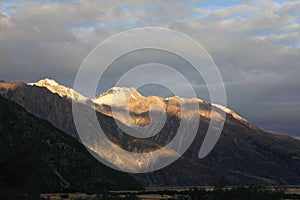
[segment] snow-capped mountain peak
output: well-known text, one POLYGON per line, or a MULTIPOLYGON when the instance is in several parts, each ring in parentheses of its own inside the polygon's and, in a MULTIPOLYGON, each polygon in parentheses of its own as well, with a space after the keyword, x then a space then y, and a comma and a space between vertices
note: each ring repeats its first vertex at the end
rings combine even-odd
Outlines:
POLYGON ((130 100, 134 100, 143 99, 144 97, 135 89, 131 87, 132 88, 120 87, 114 87, 96 97, 91 100, 97 104, 103 104, 113 106, 127 106, 128 101, 130 100))
MULTIPOLYGON (((106 105, 116 107, 121 107, 138 111, 143 112, 149 110, 149 106, 153 104, 160 104, 164 109, 167 105, 166 102, 171 102, 192 103, 190 102, 204 103, 204 101, 196 98, 189 99, 183 98, 176 96, 163 99, 164 98, 153 96, 145 97, 140 94, 135 88, 119 87, 112 87, 112 88, 92 99, 91 99, 95 104, 102 105, 106 105)), ((59 84, 54 80, 47 78, 39 81, 35 83, 30 83, 27 85, 42 87, 46 88, 53 93, 55 93, 62 97, 65 97, 77 101, 81 102, 85 102, 89 99, 80 94, 72 89, 59 84)), ((245 123, 250 123, 232 110, 224 106, 217 104, 213 104, 211 105, 229 114, 234 118, 245 123)))
POLYGON ((64 97, 75 100, 75 101, 84 102, 88 99, 74 90, 65 86, 61 85, 54 80, 47 78, 46 78, 34 83, 28 83, 28 85, 41 87, 45 87, 46 88, 53 93, 55 93, 62 97, 64 97))
POLYGON ((47 78, 46 78, 44 79, 43 79, 35 83, 33 83, 34 85, 43 86, 60 86, 59 83, 58 84, 55 80, 47 78))

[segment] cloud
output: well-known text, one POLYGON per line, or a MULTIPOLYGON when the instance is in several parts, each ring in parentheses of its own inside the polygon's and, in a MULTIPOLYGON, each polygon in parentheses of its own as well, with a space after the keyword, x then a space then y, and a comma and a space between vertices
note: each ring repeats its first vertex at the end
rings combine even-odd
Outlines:
POLYGON ((291 74, 280 77, 276 74, 265 75, 252 81, 248 80, 226 84, 228 101, 229 105, 228 106, 233 108, 241 115, 247 117, 248 120, 269 130, 281 133, 289 133, 293 135, 298 135, 300 126, 298 122, 300 118, 299 95, 300 90, 299 87, 300 82, 297 78, 297 74, 291 74))
MULTIPOLYGON (((300 60, 300 1, 295 1, 280 3, 266 0, 238 2, 229 0, 226 4, 207 1, 158 1, 134 0, 124 1, 92 0, 85 1, 0 1, 0 61, 1 79, 31 82, 46 77, 51 77, 64 84, 71 86, 77 71, 84 58, 95 45, 117 32, 131 28, 146 26, 163 26, 186 33, 202 44, 212 56, 219 67, 226 85, 229 106, 248 119, 268 129, 299 136, 299 106, 300 94, 298 77, 300 70, 299 66, 300 60)), ((194 85, 198 90, 198 95, 204 99, 210 100, 203 81, 196 81, 187 65, 182 64, 182 70, 189 74, 194 85)), ((120 64, 109 72, 117 76, 120 64)), ((174 86, 182 89, 182 85, 174 80, 174 86)), ((132 63, 132 59, 125 60, 128 66, 132 63)), ((162 56, 161 60, 167 60, 168 56, 162 56)), ((189 53, 193 54, 192 49, 185 49, 189 53)), ((136 59, 142 59, 141 55, 136 55, 136 59)), ((174 64, 175 60, 169 60, 169 64, 174 64)), ((109 81, 104 85, 109 88, 109 81)), ((162 78, 167 75, 159 74, 162 78)))

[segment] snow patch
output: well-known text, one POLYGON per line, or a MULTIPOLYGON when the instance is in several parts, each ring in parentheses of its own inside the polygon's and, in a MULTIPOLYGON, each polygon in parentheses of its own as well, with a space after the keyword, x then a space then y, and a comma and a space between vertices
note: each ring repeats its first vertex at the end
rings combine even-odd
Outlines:
POLYGON ((113 106, 123 106, 128 103, 129 100, 137 100, 143 98, 144 98, 137 90, 133 88, 118 87, 114 87, 103 93, 97 97, 92 99, 93 102, 97 104, 103 104, 113 106))
POLYGON ((232 115, 235 119, 245 122, 247 122, 247 120, 246 120, 240 116, 232 110, 224 106, 217 104, 212 104, 212 106, 216 107, 222 110, 227 113, 232 115))

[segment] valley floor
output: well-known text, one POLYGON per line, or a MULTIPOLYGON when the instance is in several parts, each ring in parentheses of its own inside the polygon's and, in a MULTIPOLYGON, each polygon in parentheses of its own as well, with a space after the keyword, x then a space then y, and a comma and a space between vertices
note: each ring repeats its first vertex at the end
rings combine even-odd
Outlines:
POLYGON ((132 200, 136 199, 147 200, 154 200, 158 199, 162 200, 181 199, 192 200, 197 199, 201 200, 212 199, 220 199, 224 200, 228 199, 233 200, 261 200, 259 199, 267 200, 271 200, 282 199, 280 200, 300 199, 300 187, 278 187, 274 188, 270 187, 266 188, 254 187, 231 187, 219 189, 214 188, 210 187, 200 187, 198 188, 161 188, 149 189, 142 191, 112 191, 105 194, 88 194, 80 193, 58 194, 60 193, 52 194, 42 194, 41 197, 42 200, 86 200, 115 199, 128 199, 132 200))

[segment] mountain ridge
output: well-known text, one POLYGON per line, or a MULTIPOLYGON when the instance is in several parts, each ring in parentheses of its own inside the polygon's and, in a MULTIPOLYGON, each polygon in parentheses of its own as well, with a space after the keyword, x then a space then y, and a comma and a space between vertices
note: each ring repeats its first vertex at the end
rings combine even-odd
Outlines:
POLYGON ((35 83, 28 83, 27 85, 33 86, 44 87, 51 91, 52 92, 57 94, 62 97, 66 97, 72 99, 76 101, 84 102, 89 98, 87 98, 80 94, 76 91, 72 89, 65 86, 61 85, 54 80, 53 79, 45 78, 46 79, 41 79, 41 80, 35 83))
MULTIPOLYGON (((220 176, 225 176, 229 185, 251 185, 255 184, 270 185, 275 185, 282 184, 286 185, 299 184, 300 176, 300 153, 300 141, 287 136, 277 135, 263 130, 263 129, 236 119, 231 114, 227 113, 225 120, 225 125, 219 140, 213 150, 205 158, 200 160, 198 157, 199 148, 206 133, 211 117, 218 117, 219 108, 216 112, 211 112, 211 104, 194 99, 189 101, 197 101, 199 107, 202 112, 197 135, 189 149, 177 160, 169 166, 160 170, 154 172, 143 174, 136 174, 132 176, 146 187, 153 186, 172 186, 213 185, 215 180, 220 176)), ((144 139, 134 138, 118 128, 115 116, 111 115, 113 108, 107 105, 81 105, 88 106, 91 111, 96 110, 98 120, 105 133, 114 144, 128 151, 136 152, 145 151, 151 151, 169 143, 175 135, 181 120, 179 110, 179 97, 175 97, 164 99, 148 99, 148 105, 156 101, 163 102, 168 110, 165 125, 161 131, 152 137, 144 139)), ((1 95, 18 103, 23 106, 27 110, 40 118, 45 119, 74 137, 78 138, 72 115, 72 99, 60 96, 43 87, 31 86, 24 84, 7 89, 0 83, 0 87, 1 95)), ((149 124, 149 110, 146 106, 146 112, 136 112, 136 110, 131 110, 130 114, 136 125, 144 126, 149 124)), ((121 110, 124 108, 116 108, 118 114, 120 119, 124 118, 123 113, 127 110, 121 110)), ((111 155, 123 157, 121 153, 116 152, 111 155)), ((131 124, 127 124, 130 131, 131 129, 131 124)), ((8 88, 9 83, 5 83, 6 88, 8 88)), ((140 109, 138 104, 132 104, 140 109)))
MULTIPOLYGON (((179 102, 179 101, 183 102, 197 102, 204 103, 204 101, 200 99, 196 98, 181 98, 177 96, 173 96, 164 98, 157 96, 148 96, 146 97, 140 94, 137 89, 133 88, 119 87, 113 87, 106 91, 93 98, 88 98, 82 95, 76 91, 72 89, 65 86, 61 85, 52 79, 46 78, 34 83, 29 83, 27 84, 33 86, 33 85, 46 88, 52 92, 57 94, 62 97, 66 97, 72 99, 76 101, 84 102, 90 100, 96 104, 101 105, 105 105, 119 107, 128 108, 128 104, 132 103, 133 100, 150 101, 151 103, 164 107, 164 102, 172 101, 179 102)), ((235 118, 246 123, 250 124, 251 123, 239 115, 233 110, 222 105, 216 104, 210 104, 213 106, 223 111, 228 114, 232 115, 235 118)))

